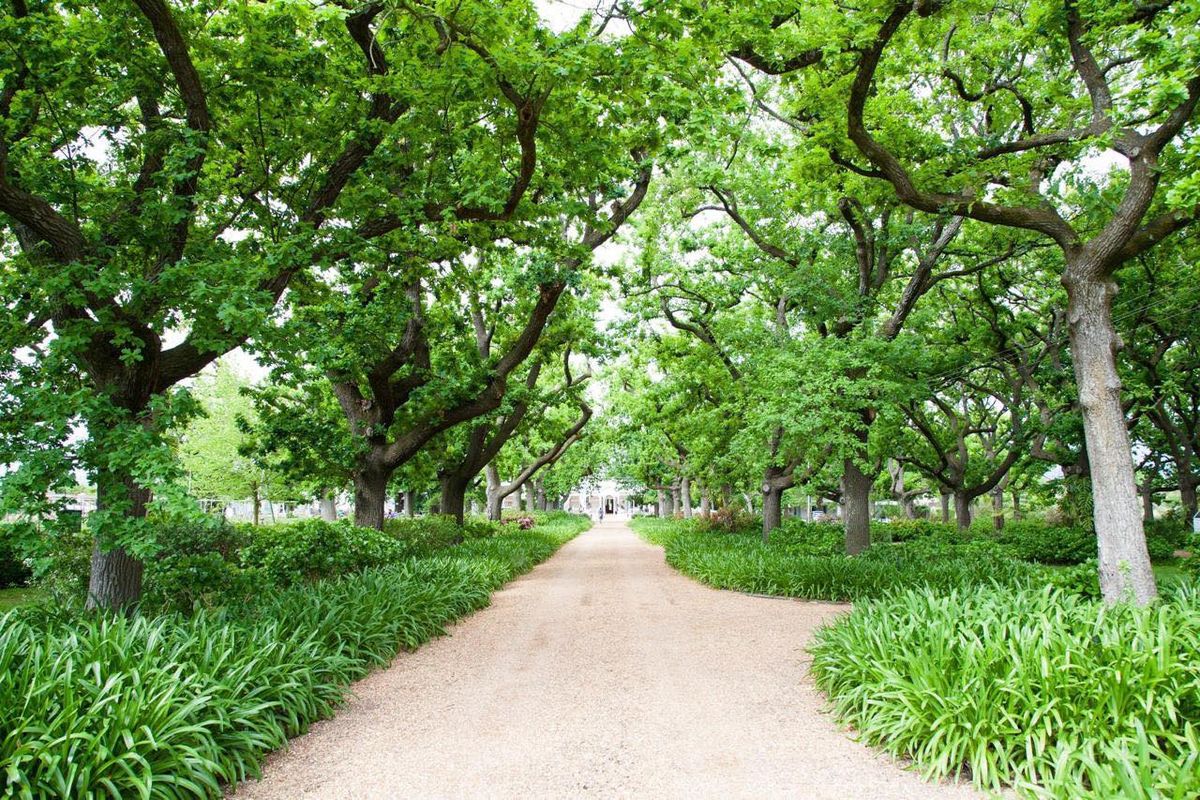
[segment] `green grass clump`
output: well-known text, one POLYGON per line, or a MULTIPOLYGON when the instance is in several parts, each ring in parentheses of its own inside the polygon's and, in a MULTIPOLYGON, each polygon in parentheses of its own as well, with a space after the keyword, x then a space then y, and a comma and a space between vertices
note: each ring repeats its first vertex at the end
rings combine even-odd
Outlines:
POLYGON ((587 519, 573 518, 528 531, 511 529, 493 537, 470 540, 432 555, 287 589, 253 604, 155 616, 86 616, 19 609, 0 616, 0 771, 7 797, 221 797, 222 786, 256 774, 265 754, 337 708, 349 683, 391 660, 400 649, 416 647, 442 632, 448 622, 488 604, 491 592, 552 554, 563 543, 588 525, 587 519))
POLYGON ((917 539, 907 543, 874 545, 864 554, 852 557, 841 554, 842 528, 826 524, 793 524, 779 529, 765 545, 758 534, 713 533, 700 530, 698 525, 657 519, 636 519, 632 526, 647 540, 664 547, 668 564, 714 588, 827 601, 844 601, 878 597, 902 589, 923 586, 946 590, 962 586, 997 583, 1026 586, 1046 582, 1045 569, 1013 559, 1000 545, 984 540, 956 543, 937 538, 917 539))
POLYGON ((930 778, 967 773, 981 788, 994 789, 1010 784, 1029 797, 1191 798, 1200 794, 1200 601, 1194 592, 1181 591, 1172 601, 1147 608, 1110 607, 1054 589, 981 588, 943 592, 924 587, 859 606, 819 632, 811 649, 816 683, 830 696, 837 718, 854 728, 866 742, 912 762, 930 778))

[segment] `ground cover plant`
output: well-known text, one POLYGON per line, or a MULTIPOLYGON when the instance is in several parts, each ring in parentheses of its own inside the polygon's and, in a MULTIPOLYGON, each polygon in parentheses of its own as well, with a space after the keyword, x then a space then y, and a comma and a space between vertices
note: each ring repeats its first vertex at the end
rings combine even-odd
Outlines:
POLYGON ((256 773, 264 755, 338 707, 349 683, 390 660, 400 649, 412 649, 441 633, 450 621, 488 604, 491 592, 543 560, 589 524, 586 518, 558 515, 527 531, 513 527, 418 555, 272 591, 260 584, 256 602, 153 615, 87 615, 46 607, 19 609, 0 617, 0 761, 7 794, 19 797, 219 797, 223 786, 256 773))
POLYGON ((648 540, 664 547, 668 564, 714 588, 818 600, 843 601, 878 597, 899 589, 922 586, 944 589, 997 582, 1015 585, 1031 585, 1048 580, 1044 568, 1015 559, 1000 544, 985 540, 955 542, 938 537, 918 538, 908 542, 876 545, 859 556, 846 556, 841 548, 840 527, 787 520, 765 544, 756 532, 714 533, 703 530, 699 523, 638 518, 632 526, 648 540))
POLYGON ((924 587, 863 604, 819 632, 812 648, 814 677, 833 703, 835 714, 868 743, 910 760, 929 778, 966 774, 982 789, 1013 785, 1022 795, 1038 797, 1190 798, 1200 795, 1200 598, 1194 590, 1183 590, 1167 602, 1147 608, 1124 604, 1112 607, 1056 589, 981 588, 940 592, 924 587))

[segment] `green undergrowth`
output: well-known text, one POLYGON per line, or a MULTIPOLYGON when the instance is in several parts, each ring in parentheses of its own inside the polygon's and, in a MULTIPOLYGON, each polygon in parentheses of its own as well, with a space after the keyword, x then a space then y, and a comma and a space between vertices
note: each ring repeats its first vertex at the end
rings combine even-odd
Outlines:
POLYGON ((223 786, 257 774, 264 755, 338 708, 350 682, 387 663, 402 649, 412 649, 442 633, 449 622, 487 605, 492 592, 546 558, 590 523, 584 518, 559 515, 528 531, 506 525, 493 535, 470 538, 428 553, 258 595, 253 602, 154 615, 88 616, 53 606, 13 610, 0 617, 0 771, 8 797, 220 797, 223 786))
POLYGON ((1169 601, 1149 608, 1113 607, 1052 589, 980 588, 941 593, 925 587, 861 605, 818 632, 812 650, 815 681, 829 695, 836 716, 868 743, 914 763, 926 776, 937 778, 965 774, 984 790, 1013 785, 1022 796, 1061 798, 1191 798, 1200 796, 1200 598, 1194 590, 1182 590, 1169 601))
POLYGON ((840 526, 790 521, 773 533, 766 545, 757 533, 720 533, 703 530, 697 523, 645 518, 632 521, 633 528, 648 541, 664 547, 667 562, 678 570, 714 588, 827 601, 850 601, 878 597, 905 588, 929 586, 939 590, 989 583, 1024 586, 1047 582, 1046 569, 1014 558, 993 542, 983 541, 952 542, 934 537, 876 545, 860 556, 845 556, 840 526))

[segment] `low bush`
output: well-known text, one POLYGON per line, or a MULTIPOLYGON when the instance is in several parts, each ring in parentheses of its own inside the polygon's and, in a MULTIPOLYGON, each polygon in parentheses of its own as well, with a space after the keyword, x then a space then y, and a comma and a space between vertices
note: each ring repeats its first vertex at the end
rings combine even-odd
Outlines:
POLYGON ((879 522, 873 521, 870 526, 872 541, 879 542, 905 542, 925 538, 937 538, 950 539, 961 538, 956 524, 940 522, 924 519, 913 520, 894 520, 887 522, 879 522))
POLYGON ((0 589, 26 586, 32 575, 32 570, 25 558, 21 548, 18 543, 21 533, 16 523, 0 523, 0 589))
POLYGON ((1200 638, 1200 604, 1195 593, 1182 593, 1171 602, 1147 608, 1110 607, 1053 589, 980 588, 948 592, 921 588, 857 607, 818 633, 811 650, 816 684, 828 694, 838 719, 854 728, 866 742, 912 762, 930 778, 967 773, 979 787, 992 790, 1011 783, 1024 795, 1054 797, 1186 798, 1200 795, 1200 638))
POLYGON ((731 506, 726 506, 712 511, 708 517, 693 517, 693 523, 701 530, 729 533, 753 532, 755 530, 761 530, 762 523, 761 518, 756 517, 739 508, 731 506))
POLYGON ((1082 527, 1053 526, 1037 520, 1012 521, 997 535, 998 540, 1010 546, 1018 558, 1045 564, 1066 565, 1079 564, 1097 557, 1096 535, 1092 531, 1082 527))
POLYGON ((547 557, 589 522, 576 518, 528 531, 509 530, 498 536, 472 539, 434 555, 264 595, 253 604, 154 617, 74 616, 14 611, 0 617, 0 770, 7 794, 22 797, 221 797, 222 786, 256 774, 265 754, 331 712, 342 701, 347 684, 389 661, 400 648, 414 648, 442 632, 446 623, 487 604, 492 591, 547 557))
POLYGON ((356 527, 347 520, 332 522, 316 519, 267 526, 243 526, 248 540, 240 552, 241 565, 259 571, 273 586, 286 587, 298 582, 319 580, 398 562, 413 553, 406 543, 387 533, 373 529, 356 527))

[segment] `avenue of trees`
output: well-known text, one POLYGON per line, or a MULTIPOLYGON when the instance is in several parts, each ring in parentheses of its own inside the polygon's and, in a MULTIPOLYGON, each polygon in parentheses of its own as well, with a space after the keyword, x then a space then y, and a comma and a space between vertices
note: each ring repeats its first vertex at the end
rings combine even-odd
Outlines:
POLYGON ((999 525, 1053 482, 1056 503, 1095 529, 1104 597, 1149 602, 1157 595, 1143 528, 1156 496, 1178 491, 1184 517, 1196 515, 1200 413, 1196 227, 1200 209, 1200 8, 1190 2, 1137 0, 874 0, 851 7, 831 2, 612 2, 558 30, 541 22, 535 2, 408 0, 252 3, 180 0, 0 1, 0 463, 5 464, 0 513, 49 515, 52 496, 85 475, 97 492, 89 603, 119 609, 139 599, 143 564, 156 547, 148 517, 197 514, 196 497, 353 496, 355 525, 381 529, 389 497, 411 511, 417 498, 460 521, 474 502, 496 519, 505 496, 545 508, 608 460, 621 475, 662 496, 662 510, 687 516, 752 500, 767 536, 803 494, 841 504, 848 554, 869 548, 872 502, 893 497, 904 516, 928 493, 965 528, 983 500, 999 525), (252 387, 212 366, 240 347, 268 372, 252 387), (615 287, 624 315, 604 328, 596 313, 615 287), (620 265, 594 256, 617 247, 620 265))

